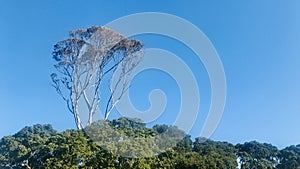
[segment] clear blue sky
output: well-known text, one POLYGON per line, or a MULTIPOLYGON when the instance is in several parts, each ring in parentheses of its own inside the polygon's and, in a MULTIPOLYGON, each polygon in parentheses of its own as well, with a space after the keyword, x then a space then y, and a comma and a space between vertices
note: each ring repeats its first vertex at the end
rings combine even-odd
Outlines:
MULTIPOLYGON (((280 147, 300 143, 300 30, 300 2, 296 0, 286 1, 261 0, 243 1, 238 0, 222 1, 184 1, 168 0, 140 1, 134 0, 104 1, 38 0, 18 1, 14 0, 6 1, 2 0, 0 6, 0 115, 0 137, 13 134, 25 126, 40 123, 51 123, 58 131, 75 127, 71 114, 67 110, 63 102, 51 86, 50 75, 53 70, 51 54, 54 43, 67 37, 69 30, 88 27, 94 25, 103 25, 122 16, 139 12, 164 12, 179 16, 193 23, 205 33, 215 46, 223 63, 227 79, 227 98, 225 110, 222 120, 212 139, 228 141, 234 143, 256 140, 263 142, 268 142, 280 147)), ((159 47, 176 53, 189 65, 194 72, 200 85, 201 99, 201 108, 197 123, 191 133, 199 133, 209 105, 210 94, 209 81, 201 62, 189 59, 188 55, 194 55, 184 45, 164 37, 146 35, 138 38, 144 42, 147 47, 159 47)), ((147 101, 149 91, 154 88, 159 87, 166 91, 169 103, 167 109, 169 113, 176 110, 179 101, 175 82, 168 76, 162 73, 153 71, 135 79, 137 90, 132 90, 134 98, 133 100, 140 109, 146 109, 150 105, 147 101), (164 80, 154 81, 158 78, 164 80)), ((172 116, 167 113, 165 119, 172 116)))

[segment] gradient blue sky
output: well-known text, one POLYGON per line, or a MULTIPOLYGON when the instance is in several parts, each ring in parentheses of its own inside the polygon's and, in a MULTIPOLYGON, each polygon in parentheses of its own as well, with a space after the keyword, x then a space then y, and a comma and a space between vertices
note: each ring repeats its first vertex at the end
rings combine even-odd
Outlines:
MULTIPOLYGON (((262 0, 242 1, 238 0, 220 1, 192 1, 160 0, 146 1, 129 0, 107 1, 99 0, 95 1, 47 0, 9 1, 1 0, 0 5, 0 113, 0 137, 13 134, 25 126, 40 123, 51 123, 58 131, 75 127, 71 114, 67 110, 65 105, 51 86, 50 75, 53 70, 51 54, 54 43, 67 37, 69 30, 88 27, 94 25, 103 25, 122 16, 139 12, 163 12, 179 16, 191 22, 201 29, 213 43, 223 63, 227 79, 227 99, 224 113, 221 123, 211 139, 228 141, 234 143, 256 140, 263 142, 268 142, 280 147, 300 143, 300 30, 300 1, 295 0, 285 1, 262 0)), ((201 108, 196 124, 191 132, 192 135, 197 136, 209 107, 210 91, 209 80, 201 62, 192 58, 193 53, 182 44, 166 37, 146 35, 137 38, 145 43, 145 47, 157 47, 171 51, 181 57, 191 68, 197 77, 201 94, 201 108)), ((134 104, 141 109, 147 109, 149 105, 147 101, 149 90, 159 87, 167 92, 168 104, 166 113, 159 122, 168 123, 172 116, 179 106, 179 92, 174 79, 163 73, 155 71, 150 71, 134 79, 135 85, 131 90, 134 104)))

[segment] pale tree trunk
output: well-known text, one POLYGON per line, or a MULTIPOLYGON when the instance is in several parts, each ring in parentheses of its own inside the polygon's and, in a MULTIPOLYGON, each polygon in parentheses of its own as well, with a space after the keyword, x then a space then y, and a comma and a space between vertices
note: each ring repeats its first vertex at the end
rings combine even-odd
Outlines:
POLYGON ((81 121, 79 117, 78 112, 75 114, 74 115, 74 116, 76 124, 77 129, 82 129, 81 121))
POLYGON ((76 125, 77 129, 82 129, 82 126, 81 121, 79 115, 78 107, 77 100, 74 106, 74 112, 73 113, 76 125))
POLYGON ((93 114, 94 116, 93 111, 94 110, 90 110, 89 114, 89 118, 88 125, 91 125, 92 124, 93 114))

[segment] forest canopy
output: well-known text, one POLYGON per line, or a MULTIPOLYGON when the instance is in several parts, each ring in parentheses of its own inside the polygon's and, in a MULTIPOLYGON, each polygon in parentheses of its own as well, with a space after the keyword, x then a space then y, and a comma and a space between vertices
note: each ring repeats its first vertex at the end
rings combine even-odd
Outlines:
POLYGON ((225 142, 215 141, 203 138, 197 138, 193 141, 189 135, 185 135, 181 140, 174 139, 177 134, 182 134, 181 130, 174 126, 162 125, 156 125, 149 128, 139 119, 124 118, 95 122, 90 126, 90 130, 101 127, 101 124, 107 124, 102 126, 110 127, 119 134, 115 137, 109 136, 109 130, 96 130, 101 132, 94 132, 100 140, 90 139, 85 132, 89 130, 66 130, 62 132, 58 132, 49 124, 40 125, 40 124, 24 128, 15 134, 10 136, 3 137, 0 141, 0 168, 6 169, 13 168, 20 169, 49 168, 137 168, 145 169, 160 168, 191 169, 195 168, 208 169, 230 168, 231 169, 239 168, 246 169, 251 168, 264 169, 268 168, 281 169, 297 169, 300 165, 300 145, 293 145, 280 150, 276 147, 270 144, 253 141, 235 145, 225 142), (140 143, 127 141, 122 139, 124 137, 139 138, 140 143), (102 142, 101 138, 105 138, 110 137, 110 139, 119 139, 119 142, 102 142), (158 139, 157 144, 149 144, 145 138, 154 138, 158 139), (161 149, 166 144, 174 144, 173 148, 165 149, 161 149), (131 152, 130 157, 122 156, 131 152), (168 133, 160 137, 155 137, 163 133, 168 133), (136 159, 132 154, 141 156, 136 159), (133 143, 141 146, 132 146, 133 143), (149 156, 148 154, 154 154, 149 156))

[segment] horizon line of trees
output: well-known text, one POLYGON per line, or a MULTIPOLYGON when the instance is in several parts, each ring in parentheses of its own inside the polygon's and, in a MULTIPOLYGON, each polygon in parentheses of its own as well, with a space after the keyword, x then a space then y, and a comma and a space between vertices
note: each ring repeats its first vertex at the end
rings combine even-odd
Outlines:
POLYGON ((95 122, 83 130, 66 130, 62 132, 57 132, 50 124, 25 127, 14 135, 2 137, 0 141, 0 168, 7 169, 64 168, 84 168, 88 169, 109 168, 118 168, 151 169, 155 168, 176 169, 238 169, 296 169, 300 167, 300 145, 292 145, 280 150, 276 147, 270 144, 253 141, 234 145, 230 143, 226 142, 215 141, 203 138, 197 138, 193 141, 190 135, 184 135, 182 138, 182 131, 175 126, 161 125, 156 125, 148 129, 140 119, 132 119, 123 117, 112 121, 104 120, 95 122), (107 127, 111 128, 119 134, 112 133, 107 127), (125 139, 128 137, 137 139, 135 140, 125 139), (102 140, 109 137, 112 140, 102 140), (171 145, 173 147, 166 148, 171 145))

